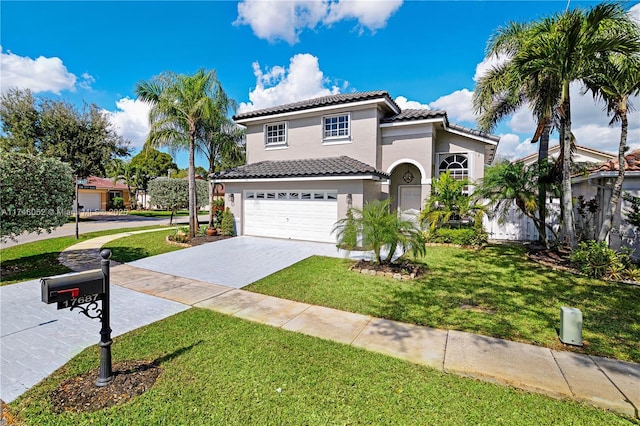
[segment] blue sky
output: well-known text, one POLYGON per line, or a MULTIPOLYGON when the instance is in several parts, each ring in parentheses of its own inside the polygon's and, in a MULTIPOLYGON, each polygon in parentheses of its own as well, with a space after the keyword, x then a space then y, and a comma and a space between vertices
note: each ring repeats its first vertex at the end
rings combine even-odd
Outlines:
MULTIPOLYGON (((338 92, 385 90, 403 107, 427 107, 447 110, 450 121, 470 127, 475 127, 470 101, 475 79, 489 64, 483 59, 487 39, 500 26, 512 21, 529 21, 566 9, 567 1, 325 1, 215 1, 175 2, 169 1, 115 2, 39 2, 3 0, 1 6, 1 90, 11 87, 29 88, 41 96, 61 97, 79 105, 84 101, 96 104, 110 113, 115 127, 139 150, 147 133, 147 106, 136 100, 134 90, 136 83, 168 70, 190 74, 200 68, 215 69, 226 92, 240 104, 242 110, 260 108, 338 92)), ((601 105, 594 105, 590 96, 581 97, 576 85, 573 108, 574 133, 579 144, 609 151, 617 150, 619 128, 610 126, 601 105)), ((500 157, 515 158, 537 151, 537 145, 528 142, 534 130, 530 112, 522 110, 499 126, 493 133, 502 136, 498 152, 500 157)), ((640 120, 635 112, 630 119, 629 143, 634 148, 640 148, 640 120)), ((624 7, 640 20, 640 3, 628 2, 624 7)), ((570 1, 570 7, 590 7, 597 3, 570 1)), ((178 166, 186 167, 186 154, 178 154, 178 166)), ((205 159, 199 159, 196 164, 206 166, 205 159)))

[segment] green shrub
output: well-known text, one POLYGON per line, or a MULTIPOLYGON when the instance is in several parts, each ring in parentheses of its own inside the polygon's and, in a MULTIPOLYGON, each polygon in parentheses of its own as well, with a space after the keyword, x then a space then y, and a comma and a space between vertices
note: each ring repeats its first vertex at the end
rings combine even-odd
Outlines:
MULTIPOLYGON (((574 266, 589 277, 598 278, 604 278, 620 280, 625 278, 630 274, 626 272, 633 269, 631 264, 630 253, 627 249, 617 252, 609 247, 605 242, 597 242, 592 240, 587 242, 580 242, 577 249, 572 252, 570 256, 570 260, 574 266)), ((634 275, 634 272, 629 273, 634 275)))
POLYGON ((168 239, 175 242, 180 243, 186 243, 189 241, 188 228, 182 227, 180 228, 176 228, 175 232, 174 233, 169 235, 168 239))
POLYGON ((222 215, 221 228, 221 234, 224 236, 235 236, 235 227, 233 215, 228 207, 227 207, 222 215))
POLYGON ((478 246, 482 246, 486 245, 488 237, 487 233, 480 228, 472 227, 474 228, 439 228, 432 232, 429 232, 427 236, 427 241, 431 243, 446 243, 459 245, 478 246))
POLYGON ((124 209, 124 199, 121 197, 114 197, 111 201, 111 208, 114 209, 124 209))
POLYGON ((213 200, 213 205, 214 219, 214 223, 217 227, 221 225, 222 217, 223 211, 224 213, 225 205, 224 198, 218 198, 213 200))

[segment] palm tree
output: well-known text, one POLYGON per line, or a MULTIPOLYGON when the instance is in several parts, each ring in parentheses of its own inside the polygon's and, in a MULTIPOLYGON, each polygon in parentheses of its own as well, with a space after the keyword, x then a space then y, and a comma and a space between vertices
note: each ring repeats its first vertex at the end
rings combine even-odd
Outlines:
POLYGON ((428 227, 432 233, 436 228, 453 220, 461 220, 470 217, 473 213, 483 209, 481 205, 473 203, 471 197, 463 192, 468 183, 468 179, 456 179, 450 176, 450 171, 446 171, 433 181, 431 189, 431 195, 425 202, 424 208, 420 214, 420 222, 428 227))
POLYGON ((506 161, 488 168, 484 177, 475 191, 476 196, 489 200, 500 221, 505 220, 512 205, 516 206, 523 215, 531 219, 539 234, 544 227, 556 237, 557 236, 553 228, 536 216, 537 208, 537 182, 539 178, 537 174, 537 168, 527 166, 522 163, 511 163, 506 161))
MULTIPOLYGON (((228 117, 229 113, 237 107, 236 102, 227 96, 220 85, 215 95, 215 113, 205 123, 202 134, 196 141, 196 149, 207 158, 209 165, 209 176, 218 171, 223 162, 228 165, 239 165, 245 162, 245 153, 243 144, 245 131, 239 127, 228 117)), ((212 228, 214 215, 213 207, 215 188, 215 182, 209 178, 209 227, 212 228)))
POLYGON ((363 246, 373 250, 377 263, 383 264, 391 262, 398 246, 411 250, 416 255, 422 255, 426 252, 424 236, 413 221, 402 219, 399 214, 390 211, 391 199, 382 201, 376 200, 365 203, 362 209, 350 208, 346 217, 336 223, 334 230, 337 234, 339 244, 349 246, 354 244, 356 235, 362 239, 363 246), (384 247, 388 248, 388 255, 383 260, 381 252, 384 247))
POLYGON ((187 148, 189 153, 189 171, 188 175, 189 197, 189 238, 194 237, 198 226, 198 221, 196 209, 195 156, 195 149, 197 136, 202 134, 205 124, 210 118, 216 115, 215 95, 219 86, 215 71, 207 71, 201 69, 192 75, 177 74, 173 72, 165 72, 149 81, 144 81, 137 83, 135 91, 138 97, 151 105, 150 117, 150 132, 147 140, 151 146, 168 146, 174 149, 182 149, 187 148))
POLYGON ((605 109, 612 118, 609 124, 611 125, 617 122, 621 122, 621 130, 618 154, 619 172, 613 186, 612 195, 608 206, 605 211, 605 217, 597 238, 599 242, 606 240, 612 227, 612 223, 618 209, 621 195, 625 172, 625 154, 627 150, 628 114, 633 108, 629 101, 629 97, 640 94, 640 54, 629 56, 617 54, 612 54, 608 59, 600 64, 595 73, 584 79, 586 88, 591 91, 595 99, 602 100, 606 103, 605 109))
POLYGON ((511 62, 525 80, 550 77, 559 83, 561 88, 558 112, 560 120, 559 131, 563 158, 562 163, 562 219, 564 239, 572 248, 576 246, 575 228, 573 214, 571 183, 571 158, 570 154, 572 140, 571 121, 570 83, 580 81, 588 77, 597 63, 605 60, 611 53, 632 54, 638 51, 640 43, 635 32, 628 30, 634 27, 633 21, 618 3, 602 3, 587 11, 580 9, 569 10, 534 23, 527 32, 527 37, 512 57, 511 62))

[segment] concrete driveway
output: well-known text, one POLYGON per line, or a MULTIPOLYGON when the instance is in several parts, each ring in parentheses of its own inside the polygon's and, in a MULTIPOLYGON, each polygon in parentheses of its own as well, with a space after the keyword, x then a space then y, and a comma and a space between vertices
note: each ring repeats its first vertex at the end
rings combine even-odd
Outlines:
POLYGON ((269 275, 292 265, 313 255, 317 255, 342 258, 349 257, 354 259, 361 258, 362 254, 357 252, 349 253, 337 249, 334 244, 240 236, 169 253, 142 259, 129 263, 133 266, 159 272, 236 288, 241 288, 269 275))

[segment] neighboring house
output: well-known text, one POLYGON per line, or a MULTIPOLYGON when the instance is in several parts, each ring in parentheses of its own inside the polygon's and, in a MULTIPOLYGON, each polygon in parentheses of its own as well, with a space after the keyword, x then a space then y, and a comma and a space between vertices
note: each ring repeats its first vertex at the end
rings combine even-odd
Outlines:
MULTIPOLYGON (((119 197, 123 198, 125 207, 129 207, 129 193, 126 184, 119 182, 114 182, 113 179, 90 176, 83 183, 78 185, 78 202, 81 212, 104 211, 112 209, 112 202, 114 198, 119 197)), ((74 203, 73 211, 75 212, 75 207, 76 203, 74 203)))
POLYGON ((386 91, 369 92, 334 95, 238 114, 233 118, 237 123, 246 127, 247 164, 215 174, 214 180, 225 184, 226 204, 235 216, 238 234, 330 242, 337 241, 333 231, 336 221, 344 217, 350 207, 360 208, 369 200, 391 198, 393 207, 399 211, 418 212, 429 195, 432 179, 449 169, 453 176, 473 181, 482 178, 485 165, 492 163, 499 137, 450 123, 444 110, 401 110, 386 91))
MULTIPOLYGON (((606 161, 613 160, 618 156, 612 153, 602 151, 575 144, 575 150, 572 154, 572 159, 573 163, 578 163, 599 164, 606 161)), ((528 166, 536 163, 538 159, 538 154, 537 152, 514 161, 515 162, 521 162, 528 166)), ((560 144, 549 147, 548 156, 550 160, 555 160, 558 158, 560 151, 560 144)))
MULTIPOLYGON (((600 209, 596 215, 593 226, 596 231, 600 229, 604 216, 604 208, 608 206, 612 193, 612 188, 618 174, 619 164, 617 159, 608 161, 591 170, 587 175, 574 177, 572 181, 573 196, 577 198, 581 195, 587 200, 594 198, 598 201, 600 209)), ((612 231, 610 235, 610 246, 616 249, 625 246, 636 250, 635 257, 640 257, 640 235, 635 227, 629 224, 625 219, 625 210, 629 208, 629 203, 621 199, 621 207, 614 218, 612 231)), ((640 196, 640 149, 625 155, 626 168, 622 190, 636 196, 640 196)))

